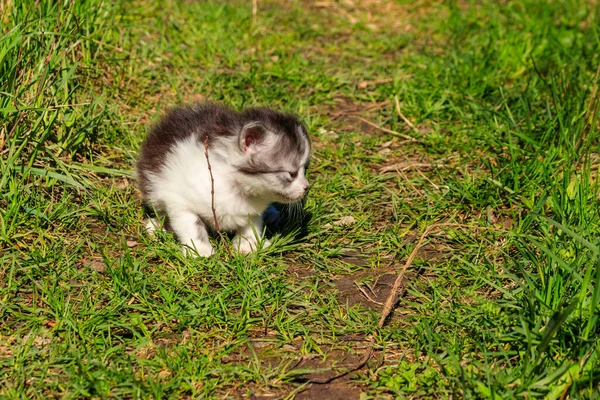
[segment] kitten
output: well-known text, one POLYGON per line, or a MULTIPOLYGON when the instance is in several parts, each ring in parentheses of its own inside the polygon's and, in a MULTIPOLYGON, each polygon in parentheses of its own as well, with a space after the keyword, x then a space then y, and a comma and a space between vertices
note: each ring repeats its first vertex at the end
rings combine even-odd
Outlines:
MULTIPOLYGON (((142 145, 136 168, 138 184, 145 203, 167 218, 168 224, 184 247, 184 253, 189 255, 192 249, 200 256, 210 256, 215 252, 210 243, 207 229, 216 229, 212 207, 211 180, 204 148, 205 139, 208 135, 208 156, 214 180, 214 208, 220 230, 236 233, 233 243, 241 253, 247 253, 258 248, 263 232, 262 214, 272 202, 295 203, 303 198, 309 186, 305 173, 310 158, 311 146, 306 129, 295 116, 278 112, 268 108, 251 108, 239 113, 224 106, 209 103, 178 107, 171 110, 151 129, 142 145)), ((152 231, 156 222, 151 221, 147 227, 152 231)))

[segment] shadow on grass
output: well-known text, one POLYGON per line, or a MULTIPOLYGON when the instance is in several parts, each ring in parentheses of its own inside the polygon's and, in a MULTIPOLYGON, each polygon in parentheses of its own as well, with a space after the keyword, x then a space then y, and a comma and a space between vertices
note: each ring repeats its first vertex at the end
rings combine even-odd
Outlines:
POLYGON ((275 203, 271 204, 263 214, 263 218, 266 228, 266 234, 269 238, 275 235, 279 234, 283 236, 294 235, 294 240, 299 240, 307 236, 309 223, 312 218, 312 213, 305 210, 305 200, 292 204, 285 204, 275 203))
MULTIPOLYGON (((308 232, 308 224, 312 218, 312 214, 304 209, 305 200, 292 204, 285 204, 275 203, 271 204, 263 214, 263 219, 266 229, 266 236, 270 238, 278 234, 283 236, 294 235, 294 240, 299 240, 307 236, 308 232)), ((158 219, 161 229, 172 232, 167 215, 160 216, 158 212, 146 204, 143 204, 145 219, 158 219)), ((218 237, 218 233, 208 226, 209 233, 211 237, 218 237)), ((225 236, 229 239, 233 238, 234 232, 224 232, 225 236)))

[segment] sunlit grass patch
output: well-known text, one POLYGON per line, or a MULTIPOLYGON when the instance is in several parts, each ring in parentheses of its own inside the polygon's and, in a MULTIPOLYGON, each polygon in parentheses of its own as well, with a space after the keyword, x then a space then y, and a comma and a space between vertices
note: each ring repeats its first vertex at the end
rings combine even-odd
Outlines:
POLYGON ((251 2, 93 2, 12 1, 0 6, 0 367, 0 393, 7 398, 78 397, 239 397, 248 396, 364 397, 593 398, 598 396, 600 279, 598 231, 599 8, 594 2, 412 2, 376 0, 363 2, 259 2, 254 14, 251 2), (233 254, 215 237, 217 255, 209 259, 186 259, 170 232, 150 237, 144 230, 142 207, 131 172, 137 149, 149 124, 174 103, 205 100, 224 102, 238 108, 265 103, 300 115, 310 130, 315 151, 308 177, 312 184, 301 225, 275 232, 272 247, 248 256, 233 254), (390 287, 412 253, 416 254, 401 285, 397 306, 381 328, 377 327, 390 287), (311 384, 333 378, 331 385, 311 384), (370 362, 358 365, 366 353, 370 362))

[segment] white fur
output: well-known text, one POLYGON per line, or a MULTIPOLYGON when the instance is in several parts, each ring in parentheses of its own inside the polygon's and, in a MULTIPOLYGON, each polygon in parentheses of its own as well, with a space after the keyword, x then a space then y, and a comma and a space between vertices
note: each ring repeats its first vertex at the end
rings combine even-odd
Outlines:
POLYGON ((154 218, 148 218, 146 222, 145 229, 150 236, 154 236, 155 232, 158 230, 164 230, 162 226, 158 220, 154 218))
MULTIPOLYGON (((212 210, 211 181, 203 145, 197 143, 191 138, 185 141, 179 142, 168 157, 166 164, 162 169, 159 177, 152 182, 150 199, 159 201, 158 207, 169 209, 177 214, 185 211, 200 216, 204 222, 215 228, 212 210)), ((237 230, 248 225, 248 215, 258 215, 268 206, 269 201, 249 197, 240 192, 238 183, 232 179, 235 174, 234 168, 225 160, 217 156, 215 152, 209 151, 209 158, 214 179, 215 201, 215 209, 220 228, 224 230, 237 230)))
MULTIPOLYGON (((193 255, 195 250, 199 256, 210 256, 214 251, 208 240, 208 235, 205 229, 197 223, 199 216, 203 223, 215 229, 212 204, 210 175, 203 145, 191 137, 176 144, 167 156, 166 161, 158 174, 148 174, 150 184, 147 199, 155 208, 168 214, 170 225, 184 247, 184 253, 193 255)), ((305 194, 308 183, 304 175, 304 168, 300 169, 297 179, 285 188, 275 184, 268 176, 243 176, 232 166, 244 161, 244 157, 251 157, 234 145, 211 148, 209 152, 209 158, 214 179, 214 207, 220 230, 238 232, 233 242, 240 252, 247 253, 258 248, 263 230, 262 213, 272 201, 290 202, 297 201, 305 194)), ((157 224, 149 222, 147 228, 149 232, 154 232, 157 224)), ((304 157, 309 157, 308 150, 304 157)), ((265 240, 263 246, 269 245, 265 240)))

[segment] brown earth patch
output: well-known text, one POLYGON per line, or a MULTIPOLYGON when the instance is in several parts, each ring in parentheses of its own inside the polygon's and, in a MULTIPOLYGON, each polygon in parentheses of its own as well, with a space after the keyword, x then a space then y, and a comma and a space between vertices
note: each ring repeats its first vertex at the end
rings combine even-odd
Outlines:
POLYGON ((345 380, 336 381, 328 384, 312 384, 306 389, 298 393, 295 397, 296 400, 319 400, 323 399, 336 400, 348 400, 359 399, 361 394, 365 386, 353 384, 347 377, 345 380))
MULTIPOLYGON (((338 292, 338 301, 350 307, 357 305, 381 311, 384 303, 387 299, 401 269, 401 265, 394 263, 387 267, 377 268, 366 268, 351 274, 341 276, 332 280, 333 284, 338 292)), ((446 245, 432 241, 418 249, 417 256, 420 260, 433 261, 439 261, 447 256, 453 250, 446 245)), ((421 271, 414 266, 411 271, 402 277, 398 293, 400 299, 411 281, 418 278, 421 271)), ((361 266, 366 265, 365 261, 359 258, 350 256, 342 258, 344 262, 354 265, 361 266)), ((411 235, 406 238, 403 246, 415 240, 416 235, 411 235)))
MULTIPOLYGON (((341 304, 345 304, 350 307, 357 305, 380 310, 388 296, 396 278, 396 274, 391 273, 377 274, 378 271, 366 270, 358 273, 341 277, 332 281, 339 293, 337 298, 341 304)), ((400 291, 403 292, 405 288, 407 280, 411 277, 409 276, 403 278, 400 291)))
POLYGON ((277 332, 273 331, 252 330, 249 334, 251 337, 248 344, 240 348, 235 352, 222 359, 224 363, 244 364, 257 359, 264 368, 269 370, 281 369, 282 382, 278 379, 269 383, 269 387, 257 384, 251 387, 237 388, 227 394, 236 398, 266 399, 275 398, 281 398, 294 394, 296 399, 333 399, 345 397, 351 399, 358 399, 360 395, 367 387, 363 384, 351 381, 353 374, 369 367, 368 361, 379 358, 375 355, 365 358, 370 354, 369 349, 372 343, 363 335, 345 335, 342 340, 334 345, 320 345, 322 354, 307 354, 299 356, 292 355, 300 353, 304 338, 298 337, 283 347, 284 353, 274 348, 277 332))
POLYGON ((414 29, 415 20, 432 13, 436 3, 428 1, 419 1, 404 5, 397 2, 384 0, 347 0, 343 1, 319 0, 304 1, 305 6, 309 7, 324 14, 330 18, 339 18, 347 21, 351 24, 364 23, 369 29, 376 30, 386 28, 393 29, 397 32, 406 32, 414 29))

